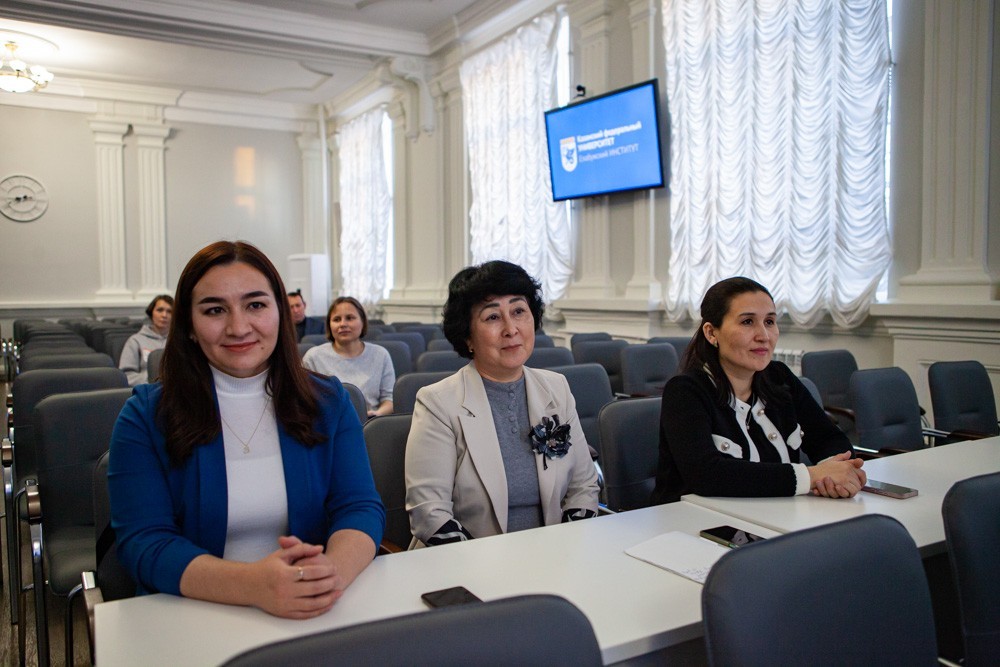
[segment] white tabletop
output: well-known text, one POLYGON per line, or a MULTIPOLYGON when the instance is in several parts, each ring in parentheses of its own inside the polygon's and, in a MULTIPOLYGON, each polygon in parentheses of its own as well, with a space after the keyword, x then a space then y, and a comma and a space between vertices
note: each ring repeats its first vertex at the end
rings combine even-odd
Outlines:
POLYGON ((330 612, 316 619, 293 621, 276 618, 256 609, 208 603, 162 594, 100 604, 96 610, 96 656, 99 667, 122 665, 216 665, 249 648, 293 637, 426 609, 419 594, 461 584, 484 600, 534 593, 553 593, 567 598, 582 610, 594 627, 605 664, 652 652, 701 636, 701 585, 626 555, 624 549, 662 533, 675 530, 697 535, 700 530, 727 523, 769 537, 775 532, 691 504, 675 503, 588 520, 380 557, 364 571, 330 612))
POLYGON ((772 498, 736 498, 704 497, 692 494, 683 496, 685 502, 708 508, 761 525, 782 533, 808 528, 871 513, 884 514, 899 520, 907 529, 924 557, 944 552, 945 540, 941 508, 944 496, 955 482, 973 476, 1000 471, 1000 436, 987 439, 963 442, 867 461, 863 466, 869 478, 918 489, 918 496, 905 499, 895 499, 864 492, 851 499, 830 499, 812 496, 772 498))

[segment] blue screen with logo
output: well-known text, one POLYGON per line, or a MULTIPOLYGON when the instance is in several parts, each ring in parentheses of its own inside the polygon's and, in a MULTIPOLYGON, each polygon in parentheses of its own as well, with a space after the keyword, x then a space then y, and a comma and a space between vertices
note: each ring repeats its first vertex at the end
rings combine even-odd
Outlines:
POLYGON ((555 201, 628 190, 660 187, 664 186, 658 119, 658 98, 656 79, 546 112, 545 117, 553 197, 555 201))

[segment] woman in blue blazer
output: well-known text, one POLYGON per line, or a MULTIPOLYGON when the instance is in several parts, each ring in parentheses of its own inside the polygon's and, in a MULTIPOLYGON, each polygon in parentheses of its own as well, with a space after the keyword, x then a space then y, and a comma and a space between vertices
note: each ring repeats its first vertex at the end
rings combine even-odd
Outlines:
POLYGON ((309 618, 326 612, 374 556, 384 528, 384 509, 374 486, 358 419, 339 380, 312 376, 300 366, 285 290, 273 265, 258 249, 246 243, 217 242, 198 252, 179 277, 172 328, 163 357, 161 383, 138 387, 120 415, 112 439, 108 479, 119 558, 137 581, 140 593, 162 592, 224 603, 253 606, 282 617, 309 618))

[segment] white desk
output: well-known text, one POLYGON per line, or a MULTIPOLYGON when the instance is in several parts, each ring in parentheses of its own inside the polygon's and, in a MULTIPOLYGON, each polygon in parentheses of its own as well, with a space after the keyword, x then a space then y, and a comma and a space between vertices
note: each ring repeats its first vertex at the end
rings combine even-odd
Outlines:
POLYGON ((734 498, 704 497, 692 494, 683 496, 685 502, 708 508, 785 533, 873 513, 884 514, 899 520, 907 529, 925 558, 945 551, 945 540, 941 508, 944 496, 955 482, 973 476, 1000 471, 1000 436, 987 439, 957 443, 864 462, 864 469, 870 478, 918 489, 918 496, 906 499, 894 499, 863 492, 852 499, 830 499, 812 496, 772 498, 734 498))
POLYGON ((196 601, 163 594, 100 604, 96 610, 96 657, 99 667, 123 665, 216 665, 245 650, 276 641, 358 623, 425 610, 419 594, 461 584, 485 600, 530 593, 554 593, 570 600, 583 611, 593 625, 606 664, 666 648, 701 636, 701 585, 626 555, 624 549, 667 531, 678 530, 697 535, 701 529, 728 523, 769 537, 775 532, 691 504, 675 503, 583 521, 380 557, 368 567, 327 615, 301 622, 276 618, 258 610, 196 601))

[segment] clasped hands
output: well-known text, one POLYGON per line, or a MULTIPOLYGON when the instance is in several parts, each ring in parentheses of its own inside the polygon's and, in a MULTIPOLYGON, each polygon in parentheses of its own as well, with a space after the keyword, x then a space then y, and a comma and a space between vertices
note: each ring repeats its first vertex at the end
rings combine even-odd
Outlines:
POLYGON ((278 539, 279 549, 254 564, 260 568, 260 586, 256 596, 255 605, 273 615, 286 618, 301 619, 311 618, 326 613, 342 595, 346 585, 335 564, 324 552, 324 546, 308 544, 293 536, 283 536, 278 539))
POLYGON ((849 498, 855 496, 865 485, 868 477, 862 468, 863 460, 856 458, 851 458, 851 452, 843 452, 827 459, 809 468, 811 484, 810 494, 831 498, 849 498))

